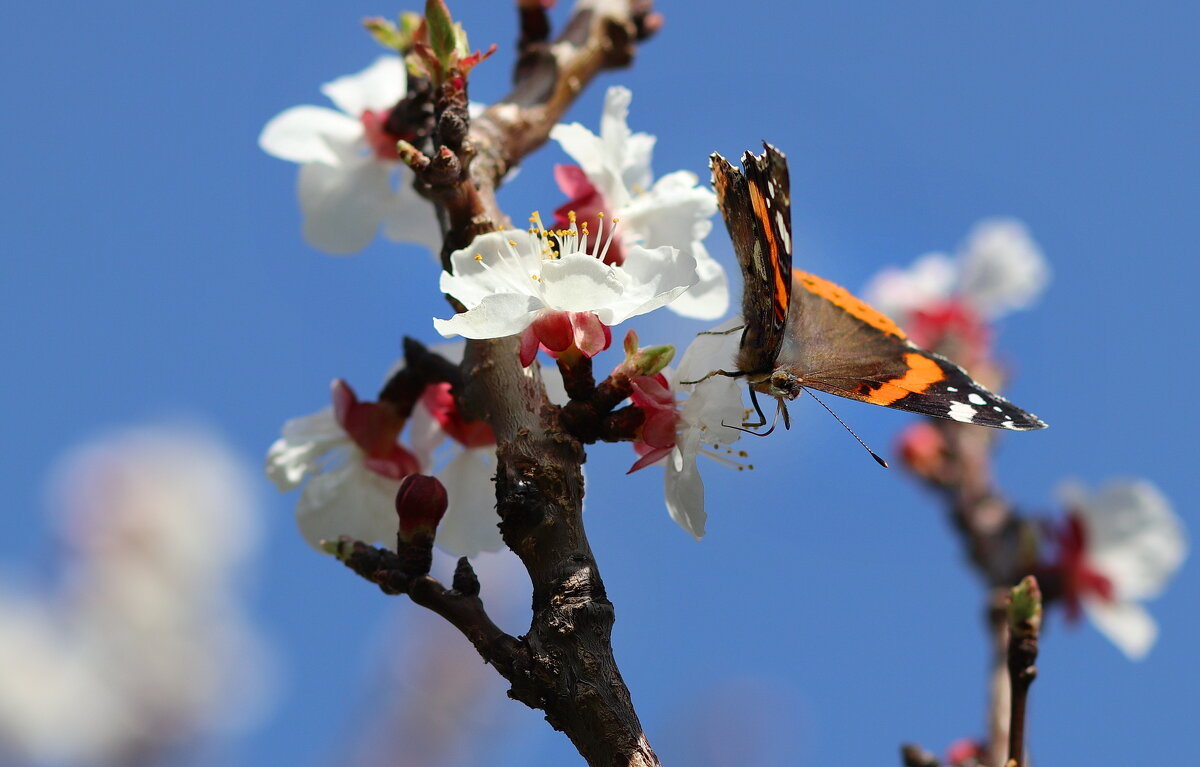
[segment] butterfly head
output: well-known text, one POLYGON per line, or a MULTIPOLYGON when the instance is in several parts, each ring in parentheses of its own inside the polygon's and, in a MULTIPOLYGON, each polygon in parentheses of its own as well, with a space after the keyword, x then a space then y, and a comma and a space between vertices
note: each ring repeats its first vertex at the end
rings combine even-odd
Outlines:
POLYGON ((747 377, 750 388, 778 399, 794 400, 803 392, 803 382, 793 373, 784 369, 777 369, 768 374, 757 377, 752 375, 747 377))

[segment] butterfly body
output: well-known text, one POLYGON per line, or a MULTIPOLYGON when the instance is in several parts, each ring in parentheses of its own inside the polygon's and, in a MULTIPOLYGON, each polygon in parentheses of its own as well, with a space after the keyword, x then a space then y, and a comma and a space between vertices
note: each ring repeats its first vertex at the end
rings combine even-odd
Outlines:
POLYGON ((713 185, 743 272, 743 331, 736 360, 737 370, 723 374, 744 377, 753 393, 763 393, 782 402, 796 398, 807 388, 859 401, 962 422, 1014 430, 1043 429, 1043 421, 985 389, 950 360, 915 346, 894 321, 832 282, 791 267, 792 253, 789 179, 785 155, 767 143, 763 155, 744 154, 741 173, 719 155, 712 155, 713 185))

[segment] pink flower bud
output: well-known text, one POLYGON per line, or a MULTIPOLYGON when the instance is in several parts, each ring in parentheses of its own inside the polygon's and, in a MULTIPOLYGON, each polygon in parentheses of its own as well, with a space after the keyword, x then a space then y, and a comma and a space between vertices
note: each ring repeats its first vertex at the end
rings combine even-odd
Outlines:
POLYGON ((396 497, 396 508, 399 519, 399 540, 409 543, 419 536, 432 540, 436 532, 437 526, 447 510, 448 502, 447 492, 439 480, 431 476, 416 474, 411 474, 402 481, 396 497))

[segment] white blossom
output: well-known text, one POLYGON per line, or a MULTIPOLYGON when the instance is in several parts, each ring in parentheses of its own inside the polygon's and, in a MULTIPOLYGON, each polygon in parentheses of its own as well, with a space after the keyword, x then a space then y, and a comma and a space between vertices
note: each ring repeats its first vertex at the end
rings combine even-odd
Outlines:
POLYGON ((126 432, 76 450, 56 473, 61 585, 44 593, 18 595, 0 586, 0 657, 10 659, 0 677, 0 751, 33 764, 115 764, 135 753, 149 762, 197 745, 197 739, 253 721, 265 702, 270 661, 239 600, 243 566, 259 545, 259 512, 242 466, 217 439, 193 428, 156 427, 126 432))
POLYGON ((631 132, 626 121, 632 97, 630 90, 617 86, 606 91, 599 136, 578 123, 554 126, 550 134, 579 165, 586 180, 558 173, 560 185, 579 205, 578 216, 590 219, 597 208, 618 219, 623 223, 619 235, 626 258, 635 262, 646 252, 632 249, 636 243, 651 249, 665 245, 673 246, 695 260, 698 282, 686 293, 670 304, 671 310, 695 319, 715 319, 724 315, 729 307, 727 278, 721 265, 709 255, 703 243, 712 228, 711 218, 717 209, 715 195, 707 188, 698 186, 698 176, 688 171, 677 171, 655 180, 650 165, 655 138, 648 134, 631 132), (588 194, 591 188, 599 197, 588 194))
POLYGON ((964 303, 983 320, 994 320, 1007 313, 1030 306, 1045 288, 1049 278, 1049 269, 1041 251, 1021 222, 1013 219, 986 219, 975 225, 955 257, 942 253, 932 253, 921 256, 908 269, 888 268, 875 277, 864 290, 867 300, 883 312, 902 321, 912 312, 929 308, 938 303, 954 300, 964 303))
POLYGON ((1082 553, 1065 572, 1068 598, 1077 598, 1093 624, 1131 659, 1138 660, 1146 655, 1156 640, 1158 631, 1157 624, 1141 603, 1158 596, 1182 564, 1187 552, 1187 542, 1182 523, 1172 510, 1169 502, 1153 484, 1145 481, 1116 481, 1089 497, 1078 485, 1069 484, 1060 489, 1060 494, 1069 512, 1076 516, 1082 527, 1082 553), (1072 585, 1087 581, 1079 577, 1084 569, 1094 580, 1096 575, 1108 582, 1109 594, 1099 593, 1094 587, 1072 589, 1072 585))
POLYGON ((607 327, 671 303, 697 281, 694 258, 666 245, 650 250, 635 245, 629 250, 638 257, 628 259, 623 267, 603 263, 604 243, 600 232, 591 243, 586 235, 548 233, 538 228, 532 231, 506 230, 479 235, 469 246, 451 255, 452 273, 442 273, 440 289, 460 301, 468 310, 447 320, 434 319, 435 329, 445 337, 456 335, 474 339, 505 337, 521 333, 546 313, 590 313, 607 327), (555 238, 559 252, 552 251, 550 238, 555 238))
POLYGON ((315 248, 333 254, 350 254, 364 249, 374 238, 381 225, 388 240, 423 244, 436 253, 442 244, 433 205, 413 190, 413 173, 399 161, 394 141, 380 128, 390 111, 406 94, 406 74, 402 59, 385 55, 363 71, 328 82, 320 89, 341 111, 309 105, 290 108, 270 120, 259 135, 259 145, 266 153, 301 165, 298 180, 298 196, 304 219, 303 236, 315 248))

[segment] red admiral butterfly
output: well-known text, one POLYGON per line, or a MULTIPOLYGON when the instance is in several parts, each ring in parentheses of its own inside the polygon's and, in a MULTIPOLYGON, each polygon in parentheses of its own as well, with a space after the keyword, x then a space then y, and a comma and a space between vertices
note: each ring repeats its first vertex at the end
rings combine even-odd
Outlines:
POLYGON ((789 180, 786 156, 766 142, 761 157, 746 151, 742 159, 744 174, 715 152, 711 157, 714 188, 743 273, 743 330, 734 372, 718 371, 714 374, 746 378, 757 413, 765 423, 755 392, 775 397, 781 406, 808 388, 872 404, 989 427, 1025 430, 1045 428, 1046 423, 979 385, 961 368, 945 358, 915 346, 896 323, 843 288, 814 275, 793 269, 789 180))

